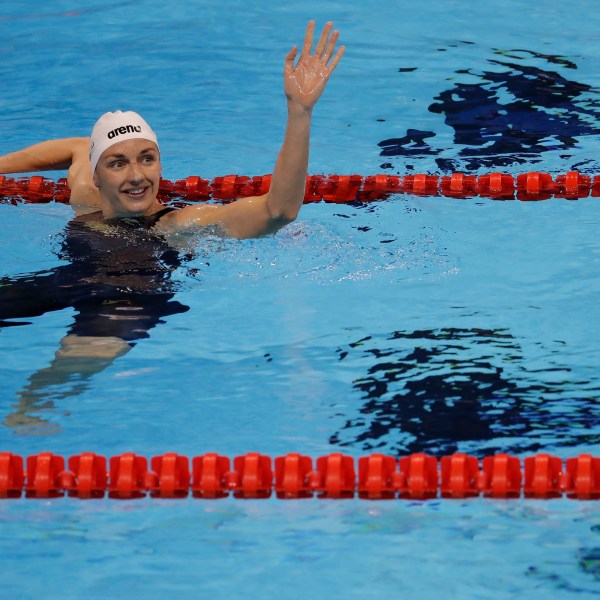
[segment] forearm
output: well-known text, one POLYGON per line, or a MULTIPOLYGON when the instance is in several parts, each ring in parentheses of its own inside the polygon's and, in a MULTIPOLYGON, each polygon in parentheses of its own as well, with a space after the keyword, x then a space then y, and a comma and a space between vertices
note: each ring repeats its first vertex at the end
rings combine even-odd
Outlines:
POLYGON ((274 220, 292 221, 296 218, 304 199, 308 165, 311 119, 312 115, 310 110, 288 101, 288 116, 284 140, 274 168, 270 189, 267 195, 267 205, 274 220))
POLYGON ((48 170, 57 170, 68 169, 71 165, 73 158, 73 152, 74 146, 81 138, 68 138, 46 141, 30 146, 22 150, 5 155, 0 157, 0 173, 18 173, 48 170))

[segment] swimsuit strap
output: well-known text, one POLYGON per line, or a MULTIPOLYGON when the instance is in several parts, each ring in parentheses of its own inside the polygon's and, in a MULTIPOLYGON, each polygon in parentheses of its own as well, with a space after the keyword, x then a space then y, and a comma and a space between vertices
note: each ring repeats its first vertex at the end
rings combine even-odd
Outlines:
POLYGON ((156 224, 164 215, 174 211, 177 208, 171 207, 166 207, 161 210, 155 213, 149 217, 147 217, 153 219, 156 224))

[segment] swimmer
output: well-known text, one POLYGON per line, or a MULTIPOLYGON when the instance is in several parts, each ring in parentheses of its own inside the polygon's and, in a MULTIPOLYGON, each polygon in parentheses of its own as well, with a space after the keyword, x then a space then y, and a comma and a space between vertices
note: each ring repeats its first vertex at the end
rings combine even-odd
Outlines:
POLYGON ((185 231, 214 225, 227 236, 242 238, 256 237, 272 233, 296 219, 303 202, 308 164, 311 118, 313 109, 344 52, 344 45, 336 49, 339 32, 333 30, 333 23, 326 24, 313 52, 315 22, 309 21, 302 49, 296 64, 298 49, 295 45, 285 57, 284 76, 284 90, 287 100, 288 115, 283 144, 274 167, 270 189, 265 195, 241 199, 226 205, 199 204, 165 212, 157 197, 162 170, 156 134, 137 113, 118 111, 104 114, 95 124, 90 138, 83 137, 49 140, 10 154, 0 157, 0 174, 68 169, 68 183, 71 190, 70 202, 77 215, 99 209, 103 219, 131 217, 155 218, 156 226, 167 231, 185 231))
POLYGON ((186 260, 169 242, 169 233, 209 227, 231 237, 246 238, 272 233, 295 219, 303 202, 308 162, 311 114, 345 48, 335 49, 339 34, 330 22, 325 26, 313 52, 314 21, 308 24, 301 55, 295 46, 285 57, 284 88, 289 113, 283 144, 274 169, 270 190, 264 196, 242 199, 224 206, 200 204, 179 209, 162 206, 156 198, 162 170, 157 136, 142 117, 132 112, 108 112, 96 122, 90 137, 49 140, 0 158, 0 173, 11 173, 67 169, 75 218, 67 225, 58 254, 62 264, 38 272, 0 277, 0 328, 28 325, 30 318, 72 307, 76 314, 50 364, 32 374, 24 387, 17 394, 17 402, 2 422, 16 431, 50 433, 57 429, 42 416, 55 410, 54 401, 81 394, 91 377, 131 350, 138 341, 149 337, 150 330, 170 316, 188 311, 189 307, 177 301, 171 276, 186 260))

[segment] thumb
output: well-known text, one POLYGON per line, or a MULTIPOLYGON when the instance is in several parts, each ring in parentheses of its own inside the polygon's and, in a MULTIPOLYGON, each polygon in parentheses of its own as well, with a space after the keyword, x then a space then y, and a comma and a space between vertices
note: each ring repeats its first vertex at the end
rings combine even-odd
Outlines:
POLYGON ((285 66, 284 68, 285 72, 289 72, 294 69, 293 68, 293 64, 295 59, 297 55, 298 50, 297 46, 293 46, 291 50, 288 53, 285 58, 285 66))

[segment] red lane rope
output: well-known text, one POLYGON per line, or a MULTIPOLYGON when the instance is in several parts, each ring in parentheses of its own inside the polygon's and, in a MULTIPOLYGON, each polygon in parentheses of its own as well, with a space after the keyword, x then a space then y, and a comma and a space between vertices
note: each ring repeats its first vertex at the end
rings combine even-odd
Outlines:
POLYGON ((413 499, 486 497, 499 498, 552 498, 564 496, 584 500, 600 500, 600 458, 585 454, 565 460, 543 453, 521 459, 510 454, 497 454, 481 459, 462 453, 437 458, 422 452, 398 458, 377 453, 355 459, 337 452, 315 459, 294 452, 274 458, 253 452, 230 459, 214 452, 192 457, 191 464, 187 457, 172 453, 151 457, 150 465, 145 457, 130 452, 109 458, 88 452, 65 458, 47 451, 24 458, 9 452, 0 452, 0 498, 43 498, 69 496, 84 498, 102 498, 107 493, 111 498, 128 499, 146 496, 164 498, 193 496, 199 498, 221 498, 231 495, 236 498, 269 498, 274 491, 277 498, 348 498, 383 499, 402 498, 413 499))
MULTIPOLYGON (((399 176, 383 175, 362 176, 358 175, 308 175, 304 203, 324 201, 333 203, 366 202, 384 199, 393 194, 406 193, 423 196, 443 196, 457 198, 484 197, 500 200, 513 200, 534 201, 555 198, 575 199, 600 196, 600 175, 585 175, 576 171, 554 176, 546 173, 534 172, 519 174, 515 176, 498 172, 480 175, 471 175, 456 173, 447 176, 420 174, 399 176)), ((208 180, 194 175, 177 181, 161 180, 159 196, 163 201, 175 198, 191 201, 221 200, 225 202, 239 198, 264 194, 269 190, 271 175, 250 177, 234 175, 228 175, 208 180)), ((0 198, 24 200, 28 202, 69 202, 70 191, 66 179, 52 180, 39 176, 16 178, 0 176, 0 198)))

